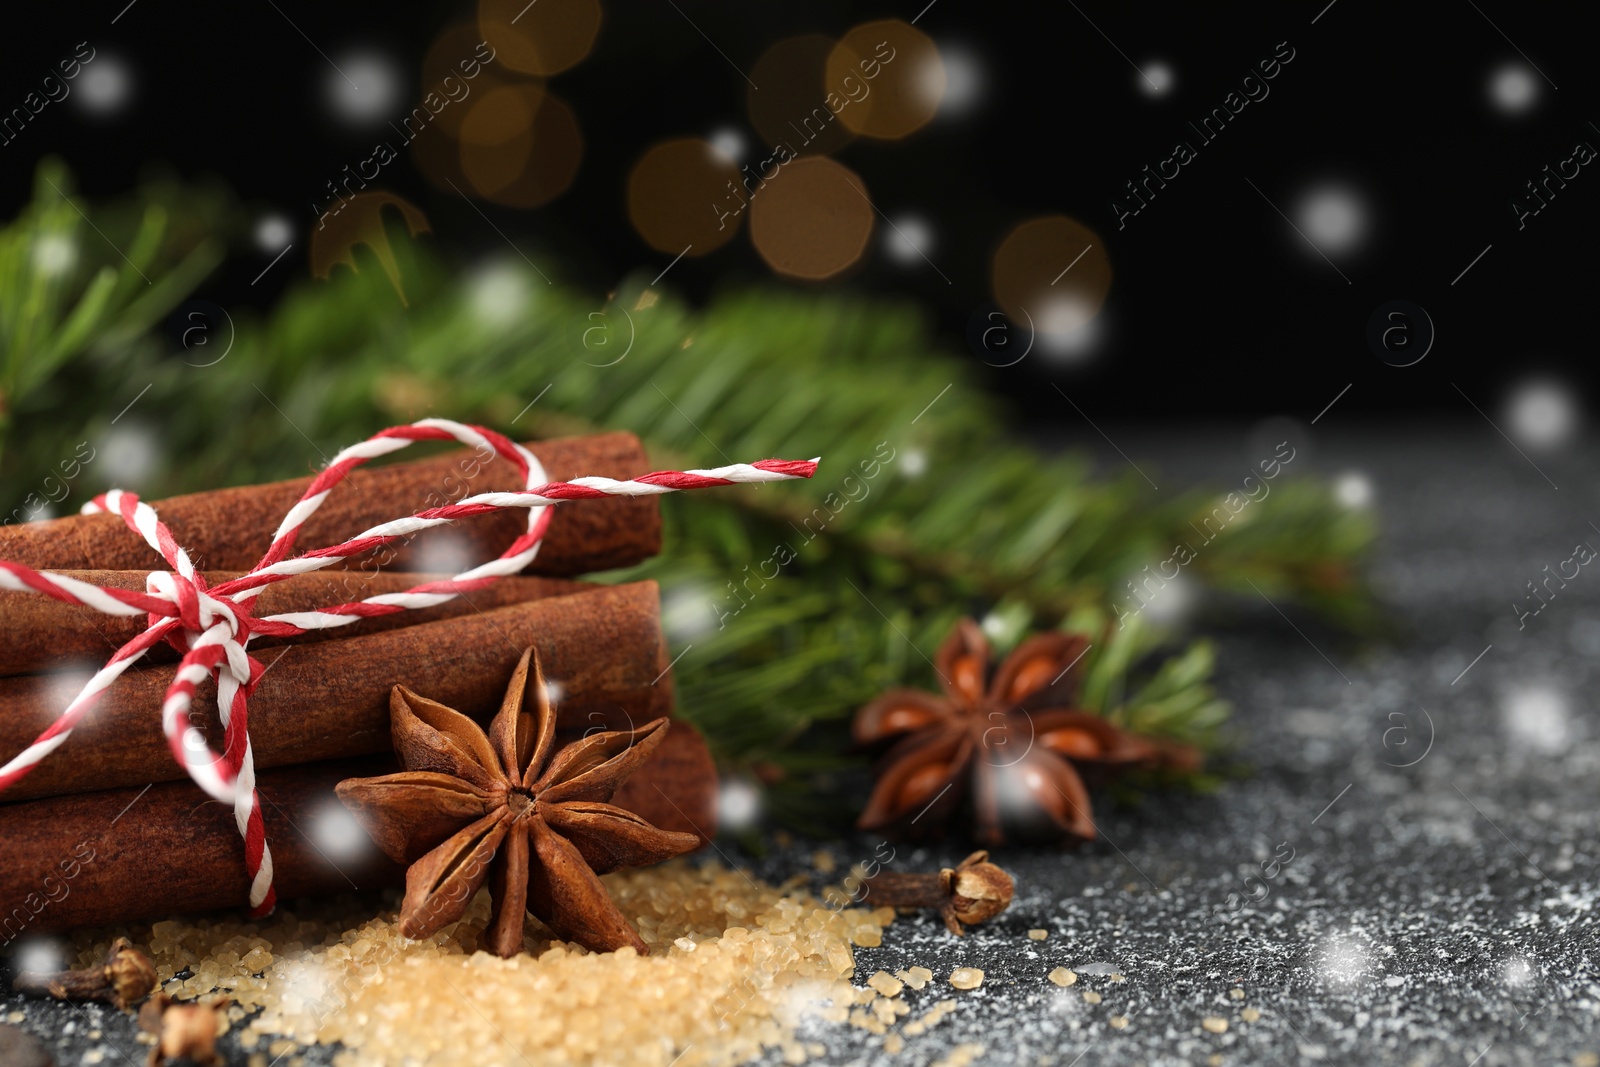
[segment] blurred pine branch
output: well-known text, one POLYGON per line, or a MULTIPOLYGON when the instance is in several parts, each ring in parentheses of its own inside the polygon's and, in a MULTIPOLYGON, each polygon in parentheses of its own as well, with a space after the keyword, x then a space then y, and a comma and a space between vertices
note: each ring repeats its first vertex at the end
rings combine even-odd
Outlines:
MULTIPOLYGON (((523 439, 618 427, 640 435, 658 466, 708 466, 769 456, 825 458, 814 481, 665 498, 666 553, 605 581, 651 576, 663 583, 665 622, 676 654, 681 713, 704 728, 724 762, 797 787, 844 763, 841 730, 810 727, 840 721, 892 683, 932 684, 929 656, 960 614, 983 616, 1002 648, 1032 629, 1064 625, 1100 636, 1090 654, 1084 704, 1139 729, 1213 746, 1228 709, 1209 688, 1213 653, 1201 642, 1143 673, 1163 635, 1137 615, 1117 624, 1113 604, 1128 604, 1127 580, 1171 553, 1218 501, 1214 492, 1161 497, 1136 475, 1095 478, 1083 457, 1042 455, 1011 435, 1008 411, 982 390, 970 362, 941 349, 914 307, 872 299, 761 288, 727 294, 700 312, 634 278, 603 300, 549 281, 513 257, 461 275, 395 225, 390 234, 410 306, 360 247, 357 271, 294 286, 264 320, 237 313, 232 348, 214 367, 191 367, 150 327, 220 258, 216 241, 175 238, 203 220, 146 192, 137 228, 128 209, 84 208, 127 239, 135 274, 47 184, 34 205, 0 235, 0 327, 13 423, 0 422, 0 501, 10 508, 69 441, 87 437, 148 381, 166 464, 140 492, 151 495, 294 476, 382 426, 432 415, 483 423, 523 439), (49 279, 36 249, 58 236, 73 241, 79 261, 63 282, 49 279)), ((1287 474, 1239 521, 1197 552, 1192 575, 1222 591, 1256 591, 1358 629, 1374 618, 1358 565, 1374 531, 1367 514, 1338 505, 1324 484, 1287 474)))
POLYGON ((69 377, 61 372, 87 353, 106 355, 141 338, 223 261, 225 243, 213 235, 226 204, 214 193, 186 190, 179 205, 179 190, 173 184, 151 184, 136 202, 96 211, 93 221, 73 193, 73 181, 61 162, 47 158, 36 171, 33 203, 0 233, 0 450, 6 445, 10 424, 33 400, 35 409, 54 408, 55 391, 49 387, 69 377))

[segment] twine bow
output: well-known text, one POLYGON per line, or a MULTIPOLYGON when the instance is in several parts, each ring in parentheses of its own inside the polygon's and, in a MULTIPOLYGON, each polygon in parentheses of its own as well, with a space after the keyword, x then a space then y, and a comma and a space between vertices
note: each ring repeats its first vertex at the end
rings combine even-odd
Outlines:
POLYGON ((818 461, 767 460, 706 470, 656 472, 626 481, 592 477, 547 483, 544 470, 531 451, 491 430, 440 419, 429 419, 385 430, 339 453, 318 475, 282 520, 265 555, 251 572, 210 588, 153 509, 132 493, 112 489, 84 506, 83 513, 118 513, 173 569, 149 574, 144 593, 96 586, 67 576, 0 561, 0 589, 35 592, 112 615, 148 615, 148 628, 116 651, 47 730, 0 769, 0 793, 18 781, 61 745, 117 678, 155 645, 165 641, 183 655, 162 704, 162 726, 174 758, 211 798, 231 805, 244 843, 251 917, 265 916, 275 905, 271 854, 266 841, 248 732, 248 700, 266 671, 246 649, 255 636, 287 637, 443 603, 523 570, 535 558, 550 523, 550 504, 609 496, 643 496, 724 485, 812 477, 818 461), (485 493, 375 526, 340 544, 291 556, 300 528, 350 472, 367 461, 424 440, 453 440, 512 462, 522 477, 523 491, 485 493), (443 580, 320 610, 258 617, 249 611, 255 597, 269 585, 292 576, 318 570, 457 519, 511 508, 528 508, 528 528, 497 558, 443 580), (217 679, 217 711, 224 730, 224 750, 215 753, 189 718, 197 688, 208 676, 217 679))

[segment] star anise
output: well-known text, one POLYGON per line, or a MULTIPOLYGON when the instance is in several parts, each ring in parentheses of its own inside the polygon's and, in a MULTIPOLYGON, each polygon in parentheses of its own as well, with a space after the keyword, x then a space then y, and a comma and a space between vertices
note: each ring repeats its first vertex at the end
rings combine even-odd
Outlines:
POLYGON ((1002 844, 1008 829, 1023 836, 1091 840, 1096 836, 1089 796, 1077 766, 1105 769, 1178 763, 1194 755, 1194 750, 1130 733, 1096 714, 1072 709, 1078 686, 1078 665, 1090 642, 1083 636, 1051 631, 1028 638, 1002 663, 987 686, 984 681, 991 653, 982 631, 971 618, 963 618, 937 652, 934 664, 944 691, 942 695, 909 689, 893 689, 859 710, 852 726, 856 742, 869 747, 892 743, 881 760, 877 784, 857 824, 863 829, 895 832, 905 836, 935 836, 962 813, 971 794, 975 835, 987 844, 1002 844))
POLYGON ((691 851, 701 844, 697 835, 660 830, 633 813, 607 803, 626 777, 649 758, 665 734, 668 722, 660 718, 637 730, 593 733, 555 752, 555 720, 534 649, 525 651, 487 734, 469 717, 397 685, 391 696, 392 740, 405 771, 375 778, 343 780, 336 791, 381 848, 395 861, 409 865, 399 931, 410 938, 424 938, 460 918, 487 878, 494 909, 483 947, 505 958, 522 951, 525 912, 531 912, 560 937, 599 952, 630 945, 643 955, 649 950, 618 909, 597 876, 620 868, 647 865, 691 851), (533 696, 534 713, 523 711, 525 695, 533 696))

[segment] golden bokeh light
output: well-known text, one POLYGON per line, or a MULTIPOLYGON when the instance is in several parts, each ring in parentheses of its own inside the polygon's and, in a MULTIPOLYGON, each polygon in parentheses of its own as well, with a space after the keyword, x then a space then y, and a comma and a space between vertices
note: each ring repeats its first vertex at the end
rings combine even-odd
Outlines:
POLYGON ((1103 241, 1094 231, 1067 216, 1047 216, 1026 221, 1012 229, 996 250, 990 271, 993 297, 1012 322, 1026 324, 1047 335, 1062 336, 1084 325, 1100 311, 1111 286, 1112 270, 1103 241))
POLYGON ((857 134, 878 139, 901 139, 928 123, 937 111, 946 87, 946 72, 937 48, 929 37, 904 21, 890 19, 865 23, 849 31, 832 50, 826 62, 825 88, 831 101, 838 100, 838 121, 857 134))
POLYGON ((797 155, 830 154, 853 140, 856 134, 836 118, 837 107, 829 107, 825 85, 828 60, 836 45, 833 39, 820 34, 808 34, 782 39, 766 50, 751 70, 751 80, 760 88, 747 89, 747 109, 752 124, 768 146, 788 145, 797 155))
POLYGON ((786 163, 757 190, 750 203, 751 239, 760 255, 778 273, 799 279, 820 280, 835 276, 860 260, 873 232, 874 215, 863 181, 845 166, 823 156, 809 156, 786 163))
POLYGON ((633 167, 627 182, 627 214, 636 231, 654 250, 672 254, 705 255, 734 237, 743 221, 744 206, 749 194, 742 189, 740 172, 736 165, 704 139, 687 138, 665 141, 650 148, 633 167))
POLYGON ((459 133, 461 169, 474 191, 484 197, 508 187, 521 176, 532 153, 534 117, 547 96, 541 87, 530 85, 496 87, 473 103, 461 125, 459 133))
POLYGON ((497 0, 478 0, 478 26, 481 36, 495 51, 497 60, 510 70, 547 77, 562 72, 582 61, 592 49, 602 21, 602 13, 598 0, 497 0))
POLYGON ((410 135, 425 127, 440 127, 452 137, 457 136, 467 113, 473 104, 489 91, 506 83, 503 71, 496 71, 496 62, 483 60, 492 52, 482 46, 482 39, 475 24, 470 22, 455 25, 445 30, 430 47, 422 62, 420 91, 417 105, 424 113, 413 111, 409 121, 401 120, 410 135))
POLYGON ((453 193, 466 192, 471 186, 461 169, 459 144, 451 135, 438 127, 425 130, 409 143, 413 163, 428 181, 440 190, 453 193))
MULTIPOLYGON (((524 100, 531 108, 531 124, 525 137, 530 146, 519 174, 506 184, 482 194, 489 201, 509 207, 527 209, 540 207, 557 198, 569 188, 576 175, 584 150, 583 137, 576 116, 568 104, 554 94, 530 85, 522 87, 524 100)), ((469 149, 464 135, 462 145, 463 170, 467 169, 469 149)))
POLYGON ((462 104, 459 129, 453 135, 437 122, 410 141, 413 161, 426 178, 439 189, 476 196, 508 207, 537 208, 556 198, 573 183, 584 149, 582 134, 571 108, 536 80, 510 84, 488 84, 462 104))

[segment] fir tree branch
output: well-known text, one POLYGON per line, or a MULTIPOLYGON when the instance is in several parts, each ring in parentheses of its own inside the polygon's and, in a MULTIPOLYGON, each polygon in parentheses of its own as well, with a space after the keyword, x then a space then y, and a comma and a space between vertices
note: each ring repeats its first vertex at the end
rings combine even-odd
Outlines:
MULTIPOLYGON (((408 298, 406 306, 364 248, 356 251, 358 270, 293 287, 266 319, 236 315, 233 349, 225 361, 199 370, 166 358, 161 339, 136 334, 178 298, 214 249, 181 204, 163 205, 164 230, 188 237, 187 258, 147 235, 137 243, 143 268, 163 295, 143 299, 113 269, 112 282, 82 281, 78 299, 92 310, 62 329, 62 312, 0 321, 17 420, 4 458, 5 497, 26 492, 27 467, 49 468, 65 434, 83 436, 110 408, 106 391, 75 386, 111 367, 115 378, 150 382, 170 463, 146 495, 294 475, 376 427, 434 414, 480 422, 520 437, 625 428, 640 435, 659 466, 707 466, 770 455, 823 455, 813 482, 699 494, 692 501, 666 500, 667 548, 661 558, 603 580, 650 576, 663 582, 665 622, 677 650, 681 713, 702 727, 727 763, 812 782, 829 768, 848 765, 840 724, 861 704, 892 684, 932 683, 929 657, 956 618, 971 612, 987 619, 1004 646, 1030 629, 1067 626, 1100 636, 1086 663, 1085 705, 1139 730, 1216 744, 1226 709, 1208 685, 1213 653, 1203 642, 1156 662, 1164 634, 1130 610, 1126 583, 1166 556, 1212 510, 1215 493, 1155 495, 1140 478, 1095 479, 1087 462, 1039 453, 1009 435, 1007 412, 981 389, 968 360, 942 351, 914 308, 843 296, 760 289, 724 295, 701 312, 634 280, 604 301, 548 284, 521 263, 496 263, 461 276, 397 229, 390 234, 408 298)), ((1371 621, 1358 563, 1373 534, 1370 520, 1304 476, 1277 482, 1272 493, 1195 554, 1193 576, 1221 591, 1259 590, 1353 627, 1371 621)), ((37 234, 44 197, 0 235, 0 291, 26 293, 45 285, 25 250, 37 234)))

